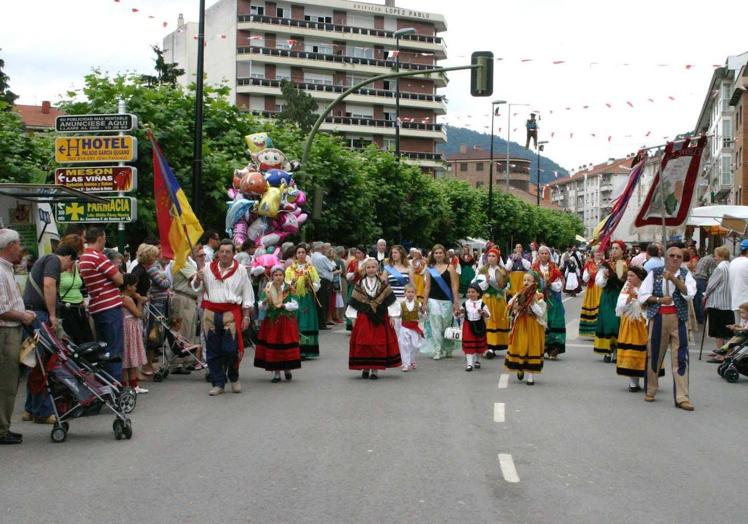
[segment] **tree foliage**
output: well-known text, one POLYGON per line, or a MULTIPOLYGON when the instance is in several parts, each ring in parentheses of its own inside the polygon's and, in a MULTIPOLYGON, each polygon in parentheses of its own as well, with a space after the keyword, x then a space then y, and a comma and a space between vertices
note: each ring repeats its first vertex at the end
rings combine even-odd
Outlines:
POLYGON ((28 134, 25 130, 19 115, 12 111, 4 110, 5 102, 0 100, 0 160, 0 182, 29 183, 45 183, 53 160, 53 139, 51 134, 46 133, 28 134))
POLYGON ((305 134, 309 133, 317 118, 317 103, 312 96, 295 87, 291 82, 284 80, 281 83, 281 95, 285 102, 284 108, 277 116, 278 122, 296 124, 305 134))
POLYGON ((4 102, 6 104, 0 104, 0 111, 7 111, 11 109, 18 96, 13 93, 9 88, 9 77, 3 71, 5 64, 4 60, 0 58, 0 102, 4 102))
POLYGON ((172 87, 176 86, 178 78, 185 73, 184 69, 178 68, 176 63, 166 63, 163 50, 157 45, 153 45, 152 48, 156 56, 154 59, 155 64, 154 66, 156 73, 155 75, 142 75, 141 78, 146 85, 150 87, 164 85, 168 85, 172 87))

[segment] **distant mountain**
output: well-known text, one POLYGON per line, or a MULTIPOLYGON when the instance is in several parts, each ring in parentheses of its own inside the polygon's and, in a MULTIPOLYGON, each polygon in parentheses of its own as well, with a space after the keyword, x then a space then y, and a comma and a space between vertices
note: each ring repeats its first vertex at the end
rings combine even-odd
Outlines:
MULTIPOLYGON (((478 132, 464 128, 448 126, 448 142, 437 147, 438 152, 448 155, 458 153, 461 143, 470 148, 477 145, 487 153, 490 149, 490 134, 478 132)), ((541 171, 540 175, 541 185, 569 175, 568 171, 545 156, 541 155, 541 171), (558 177, 554 176, 554 171, 558 173, 558 177)), ((537 157, 533 150, 527 149, 515 142, 509 142, 509 154, 511 158, 523 158, 531 160, 531 182, 535 182, 537 157)), ((497 159, 506 156, 506 141, 500 137, 494 136, 494 158, 497 159)))

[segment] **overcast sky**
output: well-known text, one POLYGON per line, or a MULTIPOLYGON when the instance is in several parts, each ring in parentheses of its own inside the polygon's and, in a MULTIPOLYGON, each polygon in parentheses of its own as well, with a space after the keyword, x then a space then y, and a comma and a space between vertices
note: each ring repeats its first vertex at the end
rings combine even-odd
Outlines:
MULTIPOLYGON (((497 58, 493 98, 472 98, 469 94, 469 72, 453 72, 448 87, 439 91, 448 97, 448 115, 439 121, 489 132, 491 99, 530 104, 512 108, 512 140, 523 141, 525 120, 530 110, 540 110, 540 139, 549 141, 545 154, 569 169, 633 152, 638 146, 659 144, 666 138, 694 128, 715 64, 724 64, 727 56, 748 52, 748 2, 737 0, 630 0, 626 2, 604 0, 397 0, 397 5, 444 14, 447 20, 446 42, 449 58, 442 65, 466 64, 473 50, 491 50, 497 58)), ((3 3, 0 21, 0 56, 5 60, 12 90, 20 96, 19 103, 39 104, 43 100, 58 101, 62 92, 82 86, 82 77, 95 66, 109 72, 152 71, 152 45, 160 43, 164 35, 175 28, 179 12, 189 21, 196 21, 198 0, 23 0, 3 3)), ((506 139, 508 110, 504 108, 495 123, 497 133, 506 139)))

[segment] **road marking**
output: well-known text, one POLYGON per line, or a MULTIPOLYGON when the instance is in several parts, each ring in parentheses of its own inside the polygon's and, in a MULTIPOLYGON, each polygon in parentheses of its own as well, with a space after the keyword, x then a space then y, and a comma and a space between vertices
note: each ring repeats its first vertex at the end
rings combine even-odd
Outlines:
POLYGON ((498 454, 498 458, 504 479, 506 482, 513 483, 518 483, 520 480, 515 467, 512 456, 511 454, 502 454, 498 454))
POLYGON ((498 389, 506 389, 508 386, 509 379, 509 375, 505 373, 502 373, 499 380, 498 385, 498 389))
POLYGON ((501 423, 505 422, 505 403, 494 403, 494 422, 501 423))

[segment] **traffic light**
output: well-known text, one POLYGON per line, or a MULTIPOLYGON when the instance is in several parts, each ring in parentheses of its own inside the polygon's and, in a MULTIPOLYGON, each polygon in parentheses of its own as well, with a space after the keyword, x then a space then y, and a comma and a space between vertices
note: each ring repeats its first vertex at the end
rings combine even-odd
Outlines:
POLYGON ((471 58, 471 65, 478 65, 479 67, 471 69, 471 95, 477 97, 484 97, 493 95, 493 62, 494 60, 493 53, 489 51, 477 51, 472 53, 471 58))

